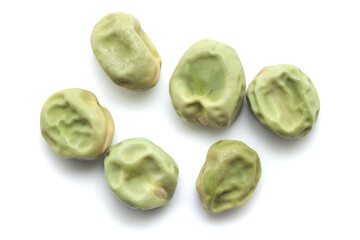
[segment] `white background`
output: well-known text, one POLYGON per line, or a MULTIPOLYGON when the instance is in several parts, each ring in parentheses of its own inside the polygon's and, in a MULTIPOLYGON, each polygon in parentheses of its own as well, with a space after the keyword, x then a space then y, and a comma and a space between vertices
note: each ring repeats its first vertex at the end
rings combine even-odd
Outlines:
POLYGON ((359 107, 360 67, 360 16, 357 1, 174 1, 137 1, 133 0, 99 1, 0 1, 0 102, 1 106, 0 225, 0 239, 174 239, 181 238, 214 239, 224 238, 239 239, 359 239, 360 207, 359 107), (188 47, 204 37, 224 42, 237 50, 245 70, 247 85, 264 66, 288 62, 299 67, 311 78, 319 93, 321 108, 317 124, 305 138, 298 140, 281 139, 264 128, 250 113, 246 102, 234 123, 226 129, 215 129, 187 123, 177 116, 172 106, 168 91, 169 80, 178 61, 188 47), (103 160, 84 162, 57 157, 40 135, 39 118, 42 105, 51 94, 59 90, 72 87, 86 88, 96 94, 101 104, 110 110, 115 122, 115 133, 113 144, 129 138, 144 137, 159 145, 177 161, 180 172, 176 193, 168 205, 158 209, 144 212, 130 209, 116 199, 110 190, 104 177, 103 160), (146 92, 133 92, 117 86, 106 76, 93 55, 89 40, 94 24, 105 15, 118 10, 136 16, 160 53, 163 61, 160 80, 157 86, 146 92), (203 210, 195 188, 195 181, 211 144, 221 139, 241 140, 258 152, 262 163, 263 174, 252 198, 243 206, 217 215, 209 214, 203 210))

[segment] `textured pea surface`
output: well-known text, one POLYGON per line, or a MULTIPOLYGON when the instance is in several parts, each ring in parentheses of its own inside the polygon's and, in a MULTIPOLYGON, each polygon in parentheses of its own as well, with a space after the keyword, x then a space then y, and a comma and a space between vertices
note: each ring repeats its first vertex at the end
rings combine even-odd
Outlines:
POLYGON ((105 175, 108 183, 113 193, 123 202, 130 207, 138 209, 146 210, 162 206, 169 202, 175 192, 178 176, 178 168, 176 162, 165 152, 159 147, 147 139, 141 138, 136 138, 123 141, 109 148, 109 152, 104 161, 105 167, 105 175))
POLYGON ((53 150, 61 157, 67 158, 88 159, 86 160, 96 159, 105 153, 111 143, 114 130, 114 125, 113 120, 108 110, 100 105, 95 95, 89 91, 82 89, 73 88, 59 91, 50 96, 44 105, 41 112, 40 121, 41 132, 43 137, 53 150))
POLYGON ((229 126, 233 121, 239 112, 242 105, 245 94, 245 86, 246 84, 244 72, 239 58, 235 50, 226 44, 216 41, 207 39, 203 39, 194 44, 188 49, 180 60, 171 78, 169 88, 173 106, 178 115, 187 122, 198 123, 213 127, 221 128, 229 126))
POLYGON ((211 146, 207 154, 206 161, 201 170, 197 179, 196 188, 199 194, 204 209, 213 213, 219 213, 228 209, 240 206, 249 200, 253 193, 259 181, 261 174, 261 165, 259 157, 256 152, 240 141, 228 140, 221 140, 211 146))
POLYGON ((94 27, 91 37, 91 45, 95 56, 99 63, 107 74, 112 80, 116 84, 129 89, 138 91, 142 90, 146 90, 154 86, 158 82, 160 74, 161 60, 160 55, 151 41, 141 27, 139 22, 134 16, 119 12, 109 14, 100 20, 94 27))
POLYGON ((298 68, 296 66, 287 64, 282 64, 266 67, 260 72, 250 84, 248 88, 247 95, 248 102, 255 116, 262 124, 281 137, 295 139, 306 136, 316 122, 320 107, 320 103, 318 94, 310 78, 298 68))

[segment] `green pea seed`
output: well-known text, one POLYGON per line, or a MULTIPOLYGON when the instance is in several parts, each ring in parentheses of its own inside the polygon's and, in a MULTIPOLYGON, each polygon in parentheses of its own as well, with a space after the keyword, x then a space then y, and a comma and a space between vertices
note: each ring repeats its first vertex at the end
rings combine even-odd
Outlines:
POLYGON ((175 161, 165 152, 159 147, 147 139, 141 138, 135 138, 123 141, 109 148, 109 152, 104 161, 105 167, 105 173, 106 179, 113 193, 123 202, 130 207, 143 210, 153 209, 164 205, 168 203, 172 197, 176 188, 178 176, 178 167, 175 161))
POLYGON ((261 165, 260 160, 256 152, 240 141, 223 140, 217 142, 211 146, 207 154, 206 161, 201 170, 197 179, 196 188, 199 194, 204 209, 212 213, 219 213, 228 209, 240 206, 249 200, 253 193, 259 181, 261 174, 261 165))
POLYGON ((95 95, 89 91, 81 89, 73 88, 59 91, 50 96, 45 103, 41 111, 40 124, 42 136, 54 151, 60 156, 66 158, 76 158, 82 160, 91 160, 96 159, 103 155, 110 145, 113 137, 114 127, 113 120, 108 110, 100 105, 95 95))
POLYGON ((100 20, 94 27, 91 37, 91 45, 95 56, 101 66, 114 83, 120 86, 137 91, 146 90, 156 85, 159 79, 160 74, 161 60, 160 55, 151 41, 142 29, 139 22, 134 16, 119 12, 109 14, 100 20))
POLYGON ((296 66, 287 64, 281 64, 263 68, 260 72, 250 84, 247 93, 247 99, 249 105, 257 119, 265 126, 276 134, 282 137, 292 139, 297 139, 306 136, 316 122, 320 107, 320 103, 318 94, 310 78, 298 68, 296 66))
POLYGON ((229 126, 238 114, 244 100, 246 83, 244 72, 239 58, 235 50, 229 46, 217 41, 205 39, 197 42, 188 49, 179 62, 170 80, 170 94, 174 108, 178 115, 186 121, 205 125, 218 128, 223 128, 229 126))

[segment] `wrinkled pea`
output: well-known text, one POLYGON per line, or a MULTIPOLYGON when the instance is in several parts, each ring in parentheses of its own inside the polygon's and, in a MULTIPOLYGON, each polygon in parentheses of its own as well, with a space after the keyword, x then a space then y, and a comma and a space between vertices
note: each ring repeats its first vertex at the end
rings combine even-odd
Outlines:
POLYGON ((222 140, 213 144, 210 148, 207 154, 206 161, 199 174, 196 184, 196 188, 199 194, 204 209, 212 213, 219 213, 228 209, 240 206, 249 200, 253 193, 259 181, 261 174, 261 164, 257 153, 242 142, 233 140, 222 140))
POLYGON ((73 88, 59 91, 50 96, 45 103, 41 111, 40 124, 42 136, 54 151, 60 156, 66 158, 75 158, 81 160, 93 160, 98 158, 103 155, 110 145, 113 137, 114 127, 113 120, 108 110, 100 105, 96 96, 88 90, 73 88))
POLYGON ((134 16, 118 12, 109 14, 100 20, 94 27, 91 37, 91 44, 95 57, 106 73, 112 80, 117 85, 136 91, 146 90, 156 85, 159 79, 161 64, 161 59, 159 54, 152 42, 142 29, 138 20, 134 16))
POLYGON ((147 139, 141 138, 136 138, 123 141, 109 148, 109 152, 104 161, 106 179, 113 193, 123 202, 130 207, 143 210, 153 209, 167 204, 172 197, 176 188, 178 176, 178 167, 175 161, 165 152, 159 147, 147 139))
POLYGON ((217 41, 204 39, 197 42, 189 48, 180 60, 170 80, 170 94, 173 106, 178 115, 186 121, 205 125, 218 128, 223 128, 229 126, 238 114, 243 102, 245 94, 245 86, 246 84, 244 72, 239 58, 235 50, 229 46, 217 41))
POLYGON ((251 109, 258 120, 266 127, 281 137, 292 139, 297 139, 306 136, 316 122, 320 107, 320 103, 318 94, 310 78, 298 68, 296 66, 287 64, 281 64, 263 68, 249 85, 247 93, 247 99, 251 109))

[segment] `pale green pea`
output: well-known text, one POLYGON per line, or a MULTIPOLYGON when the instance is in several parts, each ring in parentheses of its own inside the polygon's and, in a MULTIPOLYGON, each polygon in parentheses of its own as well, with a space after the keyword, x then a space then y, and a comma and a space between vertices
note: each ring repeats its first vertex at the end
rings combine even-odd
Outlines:
POLYGON ((73 88, 59 91, 50 96, 45 103, 41 111, 40 122, 41 131, 42 135, 51 148, 60 156, 66 158, 74 158, 82 160, 93 160, 98 158, 103 155, 110 145, 113 137, 114 127, 113 120, 108 110, 100 105, 95 95, 89 91, 82 89, 73 88))
POLYGON ((187 122, 198 123, 209 126, 219 128, 223 128, 229 126, 238 114, 243 102, 246 84, 244 72, 239 58, 235 50, 226 44, 217 41, 204 39, 197 42, 187 50, 180 60, 170 80, 169 90, 173 106, 178 115, 187 122))
POLYGON ((204 209, 212 213, 219 213, 229 209, 237 207, 242 205, 250 199, 259 181, 261 174, 261 165, 259 157, 257 153, 242 142, 233 140, 222 140, 213 144, 210 148, 207 154, 206 161, 201 170, 197 179, 196 188, 198 192, 204 209))
POLYGON ((147 139, 141 138, 135 138, 123 141, 109 148, 109 152, 104 161, 106 179, 112 191, 123 203, 132 208, 146 210, 156 208, 167 204, 173 196, 176 188, 179 170, 175 161, 165 152, 159 147, 147 139))
POLYGON ((161 64, 161 59, 159 54, 152 42, 140 26, 140 22, 133 16, 128 14, 118 12, 109 14, 102 18, 94 27, 91 37, 91 44, 95 57, 106 73, 112 80, 117 85, 136 91, 146 90, 156 85, 159 79, 161 64))
POLYGON ((296 66, 287 64, 278 64, 280 65, 269 66, 262 69, 250 84, 248 88, 247 95, 248 104, 257 119, 266 127, 276 134, 282 137, 292 139, 297 139, 306 136, 310 131, 316 122, 320 108, 320 103, 318 94, 310 78, 298 68, 296 66))

